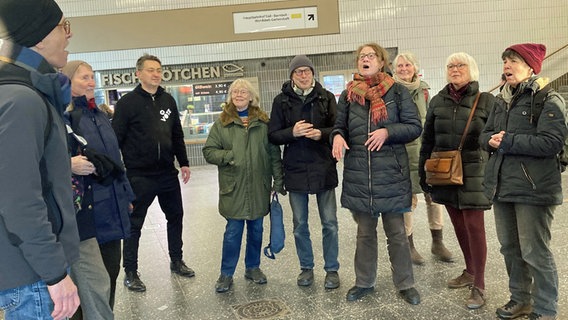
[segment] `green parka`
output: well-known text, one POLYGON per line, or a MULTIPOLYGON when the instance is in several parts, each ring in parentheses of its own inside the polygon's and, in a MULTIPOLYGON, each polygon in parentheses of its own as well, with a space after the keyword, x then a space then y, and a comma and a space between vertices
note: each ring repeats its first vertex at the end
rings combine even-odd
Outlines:
MULTIPOLYGON (((412 185, 412 194, 418 194, 423 192, 420 183, 420 179, 418 167, 419 163, 419 156, 421 144, 421 138, 419 137, 413 141, 405 144, 409 159, 410 174, 412 185)), ((420 81, 419 87, 413 90, 410 90, 410 94, 417 107, 420 118, 423 126, 426 116, 429 92, 430 87, 426 82, 420 81)))
POLYGON ((207 162, 218 166, 219 200, 219 212, 225 218, 241 220, 254 220, 264 216, 269 212, 270 196, 272 188, 272 181, 274 178, 274 190, 282 191, 283 179, 281 157, 279 147, 272 144, 268 141, 268 115, 258 107, 249 106, 249 126, 245 126, 237 114, 234 106, 228 105, 211 128, 209 135, 202 151, 207 162))

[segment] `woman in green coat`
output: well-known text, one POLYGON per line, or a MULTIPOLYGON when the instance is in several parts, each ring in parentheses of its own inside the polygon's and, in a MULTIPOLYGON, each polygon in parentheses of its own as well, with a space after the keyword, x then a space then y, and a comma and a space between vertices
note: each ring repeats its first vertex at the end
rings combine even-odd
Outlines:
POLYGON ((268 115, 259 108, 259 95, 250 82, 244 79, 237 79, 230 86, 226 105, 219 118, 212 127, 203 150, 203 154, 207 162, 218 166, 219 198, 219 212, 227 221, 223 242, 221 272, 215 288, 218 293, 229 291, 232 284, 233 275, 239 258, 243 231, 246 221, 247 229, 247 240, 245 258, 245 278, 262 285, 267 282, 266 277, 259 268, 263 229, 263 217, 268 214, 273 179, 274 181, 274 190, 284 193, 280 148, 269 143, 267 133, 268 115))

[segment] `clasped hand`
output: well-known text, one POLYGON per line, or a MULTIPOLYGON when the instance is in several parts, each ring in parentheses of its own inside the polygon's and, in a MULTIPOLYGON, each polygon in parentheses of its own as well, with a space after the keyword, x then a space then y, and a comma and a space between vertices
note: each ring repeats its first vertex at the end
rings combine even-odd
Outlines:
POLYGON ((293 128, 293 136, 296 137, 305 137, 314 140, 320 140, 321 138, 321 132, 319 129, 315 129, 313 128, 313 124, 309 123, 308 124, 305 120, 301 120, 297 122, 296 123, 293 128))

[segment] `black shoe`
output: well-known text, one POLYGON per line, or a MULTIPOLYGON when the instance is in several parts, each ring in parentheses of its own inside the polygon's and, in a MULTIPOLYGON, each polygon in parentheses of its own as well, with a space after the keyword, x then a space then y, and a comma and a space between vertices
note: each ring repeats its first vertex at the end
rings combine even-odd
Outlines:
POLYGON ((408 288, 410 289, 400 290, 399 293, 404 300, 410 304, 415 305, 421 304, 420 303, 420 296, 418 292, 415 288, 408 288))
POLYGON ((347 301, 355 301, 359 299, 360 299, 368 294, 372 293, 374 291, 374 287, 366 288, 354 286, 348 292, 346 297, 347 301))
POLYGON ((245 278, 250 280, 257 284, 265 284, 267 283, 267 279, 265 275, 261 270, 261 269, 257 267, 257 268, 246 269, 245 272, 245 278))
POLYGON ((178 260, 176 261, 172 261, 170 264, 170 269, 172 272, 185 277, 191 277, 195 276, 195 273, 191 268, 187 267, 187 266, 183 260, 178 260))
POLYGON ((217 293, 222 293, 227 292, 231 288, 233 281, 233 277, 227 275, 221 274, 216 283, 215 288, 215 289, 217 293))
POLYGON ((136 271, 132 271, 130 272, 126 272, 126 274, 124 280, 124 285, 131 291, 139 292, 143 292, 146 291, 146 287, 139 277, 139 275, 136 271))
POLYGON ((302 271, 299 275, 297 279, 297 285, 300 286, 311 286, 313 282, 314 278, 313 269, 302 269, 302 271))
POLYGON ((340 281, 339 276, 337 271, 330 271, 326 274, 324 287, 327 289, 335 289, 339 287, 340 285, 340 281))

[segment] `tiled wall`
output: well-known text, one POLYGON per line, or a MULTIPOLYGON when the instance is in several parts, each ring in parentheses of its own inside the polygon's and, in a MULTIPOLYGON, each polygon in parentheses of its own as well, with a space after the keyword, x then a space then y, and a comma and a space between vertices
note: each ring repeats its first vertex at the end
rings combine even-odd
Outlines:
MULTIPOLYGON (((544 1, 520 0, 338 0, 340 13, 340 34, 322 36, 200 45, 101 52, 71 55, 70 59, 82 59, 88 61, 98 70, 131 67, 142 53, 147 52, 158 55, 165 64, 175 64, 291 56, 301 53, 310 54, 351 51, 363 42, 374 41, 386 47, 396 47, 401 51, 412 51, 420 58, 425 80, 431 85, 433 95, 445 85, 444 69, 445 59, 452 52, 465 51, 472 55, 479 63, 481 75, 480 80, 481 88, 486 90, 497 84, 501 71, 500 53, 510 44, 522 42, 538 42, 546 44, 550 52, 568 43, 568 5, 566 0, 550 0, 544 1)), ((69 17, 184 8, 267 2, 266 0, 176 0, 168 1, 146 0, 56 0, 69 17)), ((545 63, 542 74, 555 79, 568 71, 568 50, 564 50, 545 63)), ((156 25, 156 33, 147 37, 160 37, 160 28, 156 25)), ((104 34, 99 38, 92 41, 104 41, 104 34)))

